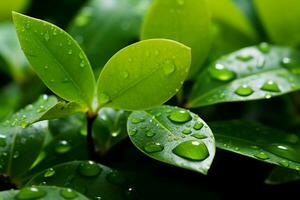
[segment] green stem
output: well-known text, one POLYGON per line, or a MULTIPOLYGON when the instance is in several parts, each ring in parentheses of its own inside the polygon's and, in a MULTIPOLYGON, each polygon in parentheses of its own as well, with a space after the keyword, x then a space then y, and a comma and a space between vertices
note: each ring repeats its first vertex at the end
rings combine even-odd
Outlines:
POLYGON ((96 118, 97 118, 97 114, 88 112, 87 115, 87 147, 89 154, 91 160, 96 160, 97 156, 97 154, 95 150, 95 146, 93 136, 93 124, 96 118))

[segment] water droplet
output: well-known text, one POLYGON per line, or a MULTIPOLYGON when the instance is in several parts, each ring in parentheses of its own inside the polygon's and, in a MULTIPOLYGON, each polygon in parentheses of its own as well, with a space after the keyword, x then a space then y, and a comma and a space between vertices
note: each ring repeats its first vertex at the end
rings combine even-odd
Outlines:
POLYGON ((192 133, 193 132, 189 129, 186 129, 182 130, 182 133, 186 135, 188 135, 192 133))
POLYGON ((232 71, 226 68, 221 64, 215 64, 213 68, 212 66, 210 69, 210 73, 211 77, 217 80, 222 81, 229 81, 235 78, 236 76, 236 74, 232 71))
POLYGON ((52 168, 51 168, 47 169, 47 170, 44 174, 43 176, 46 178, 49 178, 54 176, 55 174, 55 170, 52 168))
POLYGON ((270 94, 266 94, 265 97, 265 99, 269 99, 273 96, 270 94))
POLYGON ((55 28, 52 33, 54 36, 57 35, 57 30, 55 28))
POLYGON ((46 70, 49 68, 48 65, 45 65, 44 68, 46 70))
POLYGON ((148 131, 144 134, 148 137, 152 137, 156 135, 156 133, 151 131, 148 131))
POLYGON ((286 160, 283 160, 279 161, 279 164, 284 167, 288 167, 289 166, 289 162, 286 160))
POLYGON ((265 42, 264 42, 260 44, 259 43, 258 49, 263 53, 269 53, 269 52, 271 48, 269 44, 265 42))
POLYGON ((196 161, 201 161, 205 159, 210 155, 206 146, 203 142, 194 140, 189 140, 191 141, 186 141, 181 143, 175 147, 172 151, 172 152, 178 156, 189 160, 196 161))
POLYGON ((173 62, 174 61, 168 60, 164 63, 163 68, 164 74, 167 75, 167 76, 172 74, 172 72, 173 74, 175 70, 175 66, 173 62))
POLYGON ((80 66, 81 68, 85 67, 85 62, 83 61, 81 61, 80 66))
POLYGON ((73 198, 77 197, 77 193, 71 189, 69 188, 63 188, 65 189, 61 189, 60 194, 63 198, 68 199, 75 199, 73 198))
POLYGON ((130 135, 128 136, 133 136, 137 134, 137 129, 134 129, 130 130, 128 134, 130 135))
POLYGON ((2 147, 6 146, 6 136, 4 135, 0 135, 0 147, 2 147))
POLYGON ((133 118, 131 121, 132 124, 138 124, 145 121, 145 119, 143 118, 133 118))
POLYGON ((236 57, 238 60, 246 62, 252 60, 253 58, 253 56, 248 54, 242 54, 240 55, 239 55, 236 57))
POLYGON ((123 74, 123 78, 126 79, 129 77, 129 73, 126 71, 124 71, 123 74))
POLYGON ((199 130, 203 128, 202 127, 204 126, 204 123, 200 122, 196 122, 193 127, 195 130, 199 130))
POLYGON ((73 53, 72 49, 71 51, 70 49, 68 52, 69 55, 72 55, 73 53))
POLYGON ((126 181, 125 177, 120 173, 116 171, 112 171, 112 172, 108 174, 106 178, 108 181, 108 182, 119 185, 124 185, 124 184, 126 181))
POLYGON ((163 145, 157 142, 149 142, 151 143, 147 143, 144 147, 144 150, 148 153, 152 153, 159 152, 163 151, 164 147, 163 145))
POLYGON ((266 149, 274 154, 283 158, 297 162, 300 162, 299 151, 296 150, 293 146, 285 144, 275 143, 271 143, 273 144, 266 145, 265 148, 266 149))
POLYGON ((47 193, 42 190, 36 187, 32 186, 33 187, 28 187, 21 189, 19 193, 17 195, 17 199, 22 200, 29 200, 41 198, 45 196, 46 194, 47 193))
POLYGON ((259 159, 264 160, 270 159, 269 158, 269 156, 264 152, 260 152, 254 155, 254 156, 259 159))
POLYGON ((190 135, 198 139, 204 139, 208 137, 202 134, 197 133, 190 135))
POLYGON ((47 31, 44 35, 44 39, 47 41, 49 41, 50 37, 48 32, 47 31))
POLYGON ((92 177, 96 176, 102 172, 102 168, 96 163, 92 161, 85 161, 87 162, 80 163, 79 167, 78 168, 78 172, 82 175, 88 177, 92 177))
POLYGON ((168 117, 170 121, 177 123, 184 123, 190 121, 192 118, 189 112, 184 110, 180 110, 176 111, 173 111, 168 117))
POLYGON ((100 93, 98 96, 98 101, 100 105, 105 105, 106 104, 110 101, 110 97, 108 95, 104 93, 100 93))
POLYGON ((253 90, 250 86, 246 85, 241 85, 243 86, 239 86, 235 91, 236 94, 240 96, 248 96, 252 94, 253 94, 254 91, 253 90))
POLYGON ((124 199, 131 200, 139 199, 137 194, 134 188, 131 187, 129 188, 125 191, 125 196, 126 198, 124 199))
POLYGON ((14 151, 13 158, 16 159, 20 156, 18 155, 20 155, 18 151, 16 151, 15 153, 14 151))
POLYGON ((67 140, 61 140, 56 144, 55 151, 55 152, 59 154, 63 154, 69 152, 71 150, 71 146, 67 140))
POLYGON ((288 57, 284 57, 281 62, 282 66, 286 68, 293 73, 299 75, 300 73, 300 69, 299 64, 295 62, 295 61, 288 57))
POLYGON ((277 83, 273 81, 269 80, 270 81, 266 81, 261 88, 262 90, 272 92, 279 92, 281 91, 277 83))
POLYGON ((62 81, 62 83, 69 83, 69 79, 68 78, 64 78, 62 81))

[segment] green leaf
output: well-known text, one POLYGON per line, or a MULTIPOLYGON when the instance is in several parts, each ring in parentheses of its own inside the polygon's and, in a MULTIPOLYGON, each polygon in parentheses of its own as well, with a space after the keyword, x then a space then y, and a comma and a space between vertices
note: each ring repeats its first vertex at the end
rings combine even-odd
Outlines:
POLYGON ((14 1, 8 0, 1 0, 0 15, 0 21, 10 19, 12 10, 13 11, 21 11, 25 10, 28 5, 30 2, 30 0, 12 0, 14 1))
POLYGON ((98 164, 92 161, 72 161, 74 162, 65 163, 57 165, 38 174, 29 181, 27 185, 36 185, 43 184, 60 186, 72 188, 81 193, 92 199, 96 199, 101 197, 101 199, 118 200, 123 200, 127 189, 126 184, 126 179, 118 172, 111 169, 103 165, 98 164))
POLYGON ((10 75, 14 78, 14 80, 22 82, 26 79, 26 75, 28 74, 28 70, 29 66, 27 61, 22 51, 21 50, 14 27, 12 23, 4 23, 0 24, 0 56, 4 60, 5 64, 3 67, 5 71, 9 71, 10 75))
POLYGON ((159 38, 163 38, 175 40, 192 48, 192 62, 190 74, 192 77, 197 72, 207 57, 209 52, 212 40, 210 13, 205 0, 155 0, 145 18, 142 28, 141 39, 159 38))
POLYGON ((143 109, 162 104, 165 102, 178 92, 188 74, 191 58, 191 53, 189 48, 175 41, 163 39, 153 39, 142 41, 129 46, 121 50, 111 58, 105 66, 100 75, 98 82, 98 102, 100 107, 106 106, 118 109, 133 110, 143 109))
POLYGON ((134 111, 129 117, 127 125, 128 133, 133 144, 144 153, 154 159, 180 167, 207 174, 215 154, 215 146, 213 134, 205 122, 196 115, 186 110, 180 108, 168 106, 160 106, 147 111, 134 111))
POLYGON ((247 121, 234 120, 232 121, 222 121, 209 123, 214 133, 216 139, 216 143, 217 147, 226 150, 233 152, 273 164, 292 169, 300 170, 300 161, 299 156, 300 150, 299 139, 297 135, 293 134, 288 134, 282 131, 261 125, 261 124, 255 122, 247 121))
POLYGON ((299 171, 295 170, 293 170, 281 167, 275 167, 268 176, 265 181, 266 184, 275 185, 288 183, 300 180, 300 176, 299 171))
POLYGON ((21 97, 21 93, 20 88, 17 84, 13 83, 10 84, 5 86, 0 89, 0 121, 1 121, 6 118, 13 113, 17 106, 20 101, 21 97))
POLYGON ((93 125, 93 133, 95 145, 98 152, 98 153, 102 154, 106 154, 111 148, 120 142, 128 136, 126 127, 127 121, 129 114, 130 113, 122 110, 117 110, 109 108, 104 108, 102 109, 101 109, 93 125))
POLYGON ((71 189, 67 188, 48 186, 30 186, 32 187, 27 187, 23 188, 20 190, 11 190, 0 192, 0 199, 10 200, 21 199, 31 199, 56 200, 64 200, 69 199, 84 200, 88 200, 88 198, 77 192, 71 189))
POLYGON ((300 2, 297 0, 279 0, 275 1, 269 0, 255 0, 254 3, 256 7, 258 14, 265 29, 268 35, 273 42, 283 45, 296 46, 300 46, 300 2))
POLYGON ((137 41, 139 37, 139 33, 143 15, 144 15, 145 11, 149 6, 151 0, 125 0, 121 1, 117 0, 110 0, 109 2, 106 0, 91 0, 79 11, 71 25, 68 32, 75 38, 85 51, 93 67, 102 68, 109 59, 119 50, 129 45, 134 41, 137 41))
POLYGON ((8 176, 12 179, 14 183, 19 184, 19 179, 30 167, 34 161, 37 157, 43 145, 46 132, 47 132, 47 122, 42 122, 33 125, 33 126, 25 128, 17 127, 0 127, 0 174, 4 174, 8 176))
POLYGON ((272 97, 281 95, 300 89, 300 52, 289 48, 271 46, 265 43, 263 43, 256 47, 248 47, 225 56, 223 56, 214 62, 204 71, 200 74, 193 88, 189 97, 188 107, 196 107, 226 102, 247 101, 261 99, 268 99, 272 97))
POLYGON ((27 58, 35 71, 38 75, 51 90, 59 96, 69 101, 79 103, 91 107, 94 95, 95 87, 95 79, 91 67, 87 58, 77 43, 65 32, 61 29, 47 22, 33 18, 14 12, 13 17, 19 39, 23 50, 27 58))

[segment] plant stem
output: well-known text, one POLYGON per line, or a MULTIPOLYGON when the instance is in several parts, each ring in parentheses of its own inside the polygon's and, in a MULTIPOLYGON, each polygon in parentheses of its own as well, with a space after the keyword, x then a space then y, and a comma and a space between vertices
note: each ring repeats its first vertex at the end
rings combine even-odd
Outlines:
POLYGON ((95 146, 93 136, 93 124, 98 115, 95 114, 87 113, 87 147, 89 155, 91 160, 96 160, 97 156, 95 149, 95 146))

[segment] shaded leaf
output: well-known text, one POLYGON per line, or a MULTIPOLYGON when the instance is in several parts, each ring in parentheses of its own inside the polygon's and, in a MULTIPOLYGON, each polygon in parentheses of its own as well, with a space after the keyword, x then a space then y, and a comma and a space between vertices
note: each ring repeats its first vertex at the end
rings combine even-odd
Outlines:
POLYGON ((180 108, 168 106, 160 106, 147 111, 135 111, 129 117, 127 125, 130 138, 134 145, 145 154, 155 159, 169 164, 207 174, 215 154, 215 146, 213 134, 205 122, 196 115, 186 110, 180 108))
POLYGON ((266 162, 288 168, 293 169, 300 170, 300 161, 299 156, 300 150, 299 139, 297 135, 293 134, 288 134, 282 131, 261 125, 261 124, 255 122, 235 120, 231 121, 222 121, 209 123, 214 133, 216 139, 216 143, 217 147, 226 150, 230 151, 266 162))
POLYGON ((134 110, 143 109, 159 105, 165 102, 177 93, 188 73, 191 59, 190 50, 189 48, 175 41, 162 39, 151 39, 142 41, 129 46, 121 50, 111 58, 105 66, 100 75, 98 82, 98 102, 100 107, 112 107, 117 109, 134 110))
POLYGON ((280 184, 291 183, 289 182, 299 181, 300 179, 300 175, 298 170, 293 170, 285 168, 279 167, 277 167, 273 169, 268 176, 265 181, 266 184, 275 185, 280 184))
POLYGON ((59 96, 69 101, 91 106, 94 95, 95 82, 92 70, 88 60, 84 53, 79 46, 66 32, 54 25, 44 21, 33 18, 14 12, 13 17, 19 39, 23 50, 34 70, 38 75, 51 90, 59 96))
POLYGON ((142 28, 141 37, 142 39, 163 38, 175 40, 192 48, 192 62, 190 74, 193 77, 197 71, 198 72, 201 66, 207 57, 210 49, 212 39, 210 14, 205 0, 181 0, 177 1, 171 0, 155 0, 145 18, 142 28))
POLYGON ((38 185, 40 184, 53 185, 72 188, 81 193, 92 199, 97 199, 97 197, 102 199, 119 200, 123 200, 127 189, 126 184, 126 179, 118 172, 111 169, 103 165, 98 164, 92 161, 72 161, 74 162, 65 163, 55 166, 50 169, 52 172, 49 177, 49 169, 42 172, 33 177, 26 185, 38 185))
POLYGON ((188 106, 191 107, 196 107, 226 102, 245 101, 261 99, 268 99, 274 96, 282 95, 300 89, 300 81, 299 77, 300 71, 300 52, 289 48, 271 46, 265 43, 261 43, 258 47, 250 47, 242 49, 225 56, 223 56, 214 62, 204 71, 200 74, 190 94, 188 106))

